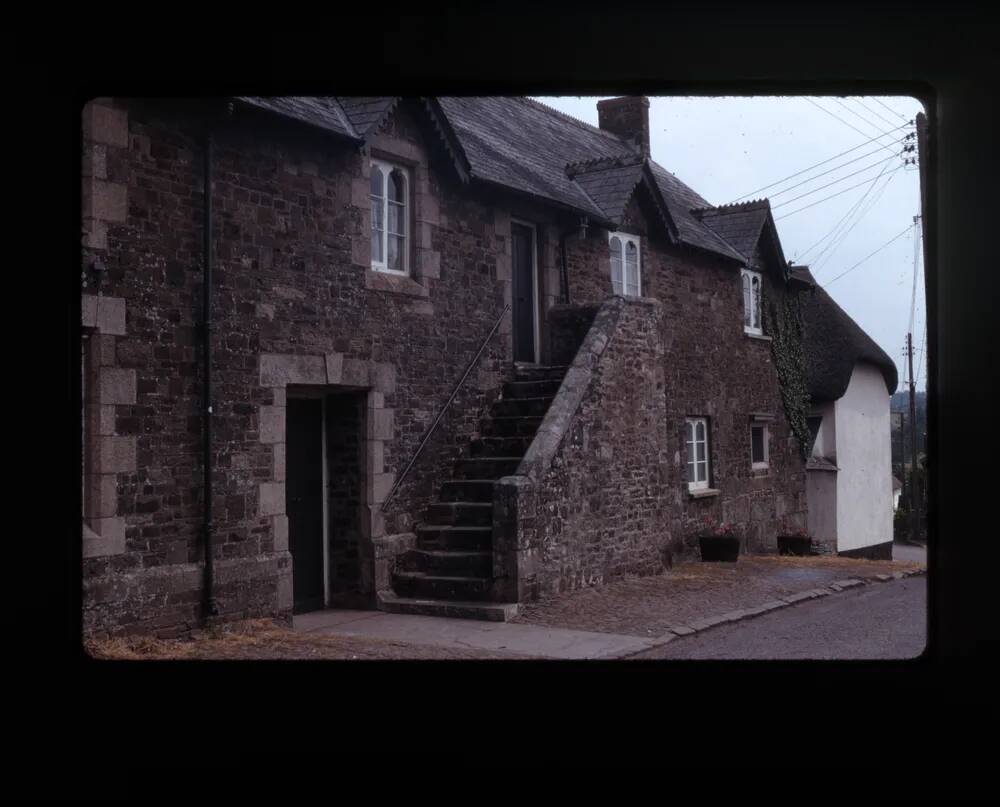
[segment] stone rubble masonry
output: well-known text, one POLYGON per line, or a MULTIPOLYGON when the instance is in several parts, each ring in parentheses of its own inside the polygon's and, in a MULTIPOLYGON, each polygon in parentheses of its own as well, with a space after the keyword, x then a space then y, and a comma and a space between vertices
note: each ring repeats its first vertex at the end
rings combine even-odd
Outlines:
MULTIPOLYGON (((215 563, 263 570, 243 587, 223 589, 227 619, 259 613, 288 616, 293 596, 284 496, 287 478, 284 413, 289 388, 301 385, 364 392, 364 479, 358 525, 361 584, 370 592, 388 586, 396 553, 413 547, 413 527, 477 431, 510 366, 509 314, 385 510, 380 505, 511 296, 509 222, 511 213, 547 225, 557 220, 554 211, 515 200, 504 201, 507 211, 463 188, 414 106, 402 102, 372 143, 379 157, 406 165, 414 182, 412 277, 371 271, 368 155, 327 135, 239 107, 228 124, 215 132, 213 342, 213 523, 215 563)), ((202 586, 201 574, 182 575, 184 606, 136 594, 137 586, 115 581, 176 568, 201 568, 203 385, 200 351, 202 257, 202 122, 195 106, 100 99, 85 120, 84 192, 93 194, 86 211, 110 217, 84 219, 84 263, 99 256, 108 268, 99 298, 84 289, 83 324, 116 336, 114 368, 134 374, 135 401, 95 408, 99 434, 134 442, 134 455, 109 442, 109 455, 122 464, 112 487, 118 531, 100 547, 86 537, 83 573, 87 591, 103 591, 100 607, 85 594, 86 625, 122 630, 170 631, 195 619, 202 586), (123 218, 120 192, 96 183, 125 186, 123 218)), ((121 396, 132 382, 120 377, 106 382, 121 396)), ((542 264, 542 277, 554 277, 558 267, 542 264)), ((87 526, 96 534, 106 523, 91 518, 87 526)))
MULTIPOLYGON (((516 592, 530 598, 544 597, 630 573, 647 574, 662 571, 660 524, 664 523, 669 497, 663 483, 667 441, 666 405, 663 382, 662 304, 655 299, 627 299, 608 298, 598 309, 561 386, 515 476, 503 478, 494 499, 495 570, 503 572, 496 594, 516 592)), ((555 334, 562 322, 577 330, 579 319, 560 311, 549 324, 555 334)))
MULTIPOLYGON (((361 587, 372 596, 388 586, 396 555, 413 547, 414 528, 472 439, 511 370, 511 316, 500 314, 511 301, 511 219, 532 221, 538 232, 539 298, 548 310, 560 297, 559 233, 575 222, 540 202, 461 184, 418 104, 403 100, 385 120, 370 145, 370 155, 407 167, 414 187, 409 278, 371 271, 369 150, 240 105, 214 135, 213 442, 213 524, 215 563, 237 574, 217 591, 226 618, 289 615, 293 596, 284 496, 287 477, 284 412, 290 388, 301 386, 364 393, 363 497, 358 524, 361 587), (501 325, 393 498, 380 506, 498 317, 501 325)), ((522 475, 506 476, 496 487, 495 561, 499 592, 518 600, 601 581, 625 572, 650 573, 660 569, 662 551, 683 552, 692 529, 707 514, 740 521, 750 550, 771 549, 779 518, 795 519, 805 511, 804 473, 782 411, 768 344, 744 337, 737 265, 672 245, 650 222, 648 199, 631 204, 621 227, 641 235, 643 299, 604 305, 610 294, 607 232, 566 239, 572 311, 540 317, 543 363, 570 361, 602 317, 616 320, 592 358, 587 382, 575 367, 565 391, 580 400, 562 435, 544 429, 522 475), (689 414, 710 417, 714 497, 696 501, 686 495, 683 421, 689 414), (774 412, 768 474, 750 474, 748 412, 774 412), (543 446, 552 460, 531 465, 543 446)), ((83 325, 95 331, 89 360, 95 396, 84 415, 96 439, 88 450, 90 462, 111 464, 89 484, 92 511, 84 543, 85 625, 104 631, 176 631, 197 619, 203 552, 201 305, 204 122, 197 103, 96 99, 83 111, 83 266, 100 257, 107 268, 99 296, 84 288, 83 325)))

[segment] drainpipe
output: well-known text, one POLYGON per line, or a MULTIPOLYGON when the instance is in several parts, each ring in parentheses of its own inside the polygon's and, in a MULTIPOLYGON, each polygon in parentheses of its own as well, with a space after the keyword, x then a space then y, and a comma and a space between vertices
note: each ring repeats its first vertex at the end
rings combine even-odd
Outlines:
POLYGON ((211 125, 207 123, 205 133, 203 183, 203 215, 203 255, 204 265, 202 311, 203 315, 202 343, 203 397, 204 408, 203 437, 204 500, 203 505, 204 585, 203 590, 203 613, 206 618, 219 614, 214 594, 212 507, 213 502, 212 479, 212 420, 211 369, 212 361, 211 342, 212 326, 211 307, 212 271, 213 267, 212 194, 211 182, 212 178, 213 150, 211 125))
POLYGON ((566 240, 568 236, 577 233, 581 239, 585 239, 588 226, 588 218, 582 217, 578 228, 563 231, 560 236, 561 268, 561 296, 563 304, 569 304, 570 300, 567 263, 566 240))

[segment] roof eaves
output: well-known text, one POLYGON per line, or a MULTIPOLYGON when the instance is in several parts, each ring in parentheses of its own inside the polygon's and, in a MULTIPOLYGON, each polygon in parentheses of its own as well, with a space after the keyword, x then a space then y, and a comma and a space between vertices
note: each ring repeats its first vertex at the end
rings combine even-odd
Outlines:
POLYGON ((423 103, 433 126, 440 138, 454 165, 462 183, 467 184, 473 176, 471 164, 452 126, 436 98, 432 97, 423 97, 423 103))
MULTIPOLYGON (((360 144, 364 141, 355 133, 354 128, 348 125, 344 126, 346 131, 339 131, 328 126, 300 115, 296 115, 284 110, 278 109, 270 105, 264 105, 255 101, 253 97, 233 96, 232 99, 244 105, 277 117, 317 129, 327 134, 346 139, 356 144, 360 144)), ((344 116, 338 105, 334 110, 339 120, 343 120, 344 116)))

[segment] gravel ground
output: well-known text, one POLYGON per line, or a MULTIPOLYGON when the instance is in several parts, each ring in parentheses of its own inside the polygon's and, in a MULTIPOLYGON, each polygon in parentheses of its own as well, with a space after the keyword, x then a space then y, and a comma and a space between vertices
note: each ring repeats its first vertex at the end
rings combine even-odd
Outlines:
POLYGON ((827 585, 837 580, 853 577, 867 577, 918 567, 923 564, 903 561, 870 561, 829 556, 799 557, 776 556, 741 556, 736 564, 693 561, 678 564, 658 576, 621 578, 601 586, 571 592, 548 600, 522 605, 514 622, 647 637, 661 635, 674 626, 740 609, 756 607, 776 598, 827 585))
POLYGON ((251 620, 196 634, 190 639, 163 640, 142 636, 101 640, 86 640, 83 645, 90 655, 99 659, 123 660, 440 660, 509 659, 513 655, 494 652, 413 644, 387 640, 337 636, 312 636, 296 632, 271 620, 251 620))

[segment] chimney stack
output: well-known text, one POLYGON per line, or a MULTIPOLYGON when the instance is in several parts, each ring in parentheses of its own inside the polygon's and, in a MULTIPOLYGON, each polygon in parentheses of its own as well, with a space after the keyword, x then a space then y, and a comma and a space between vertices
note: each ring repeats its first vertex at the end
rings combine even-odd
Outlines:
POLYGON ((599 128, 612 133, 632 142, 646 157, 650 157, 649 110, 649 99, 644 96, 627 96, 598 101, 599 128))

